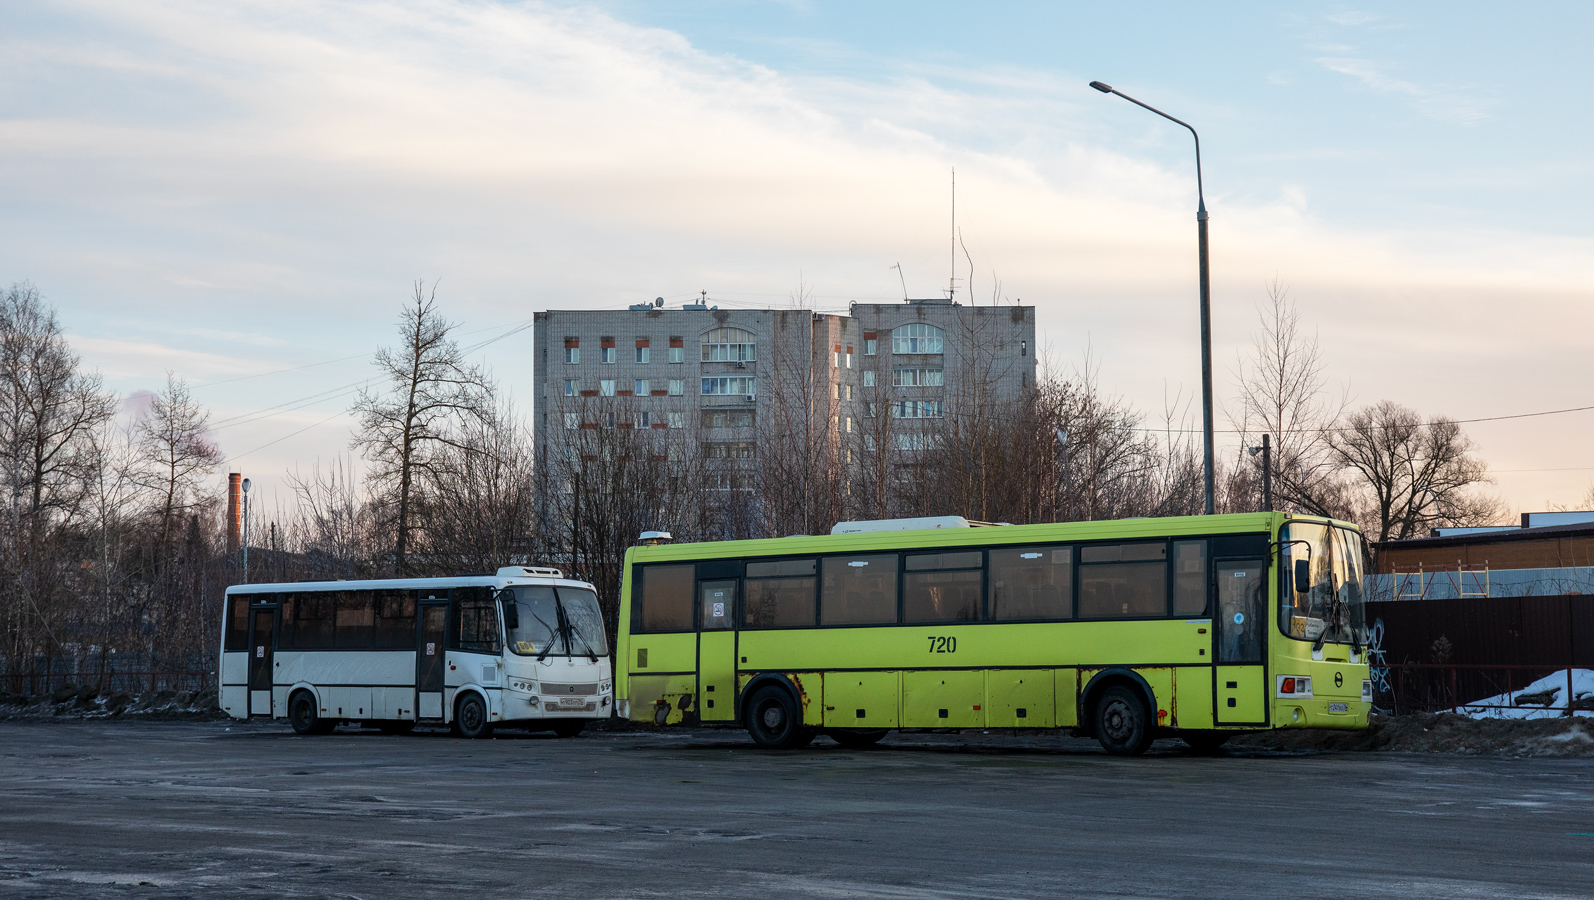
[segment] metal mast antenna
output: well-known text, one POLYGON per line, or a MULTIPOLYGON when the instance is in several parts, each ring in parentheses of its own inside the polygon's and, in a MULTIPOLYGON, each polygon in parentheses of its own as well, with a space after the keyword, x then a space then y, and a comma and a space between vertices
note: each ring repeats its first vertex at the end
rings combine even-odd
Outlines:
POLYGON ((949 292, 948 300, 955 299, 955 261, 957 245, 955 187, 955 166, 951 171, 951 237, 949 259, 950 263, 949 292))

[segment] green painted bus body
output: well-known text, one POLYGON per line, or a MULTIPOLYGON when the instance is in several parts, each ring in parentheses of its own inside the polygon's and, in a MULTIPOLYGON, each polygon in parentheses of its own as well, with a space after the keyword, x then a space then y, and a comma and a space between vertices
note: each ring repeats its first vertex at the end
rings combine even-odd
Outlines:
POLYGON ((1131 671, 1150 691, 1157 725, 1163 729, 1252 731, 1280 727, 1366 728, 1371 705, 1362 693, 1370 668, 1348 645, 1327 643, 1315 654, 1312 642, 1285 637, 1279 629, 1278 535, 1286 521, 1326 524, 1330 521, 1274 513, 795 537, 777 539, 631 547, 626 556, 616 654, 616 694, 623 714, 638 722, 738 725, 739 698, 751 680, 776 672, 798 690, 804 724, 818 728, 1064 728, 1082 725, 1084 693, 1100 673, 1131 671), (993 549, 1012 546, 1265 534, 1270 550, 1264 595, 1268 614, 1261 665, 1216 666, 1211 610, 1201 616, 1130 619, 757 629, 664 633, 631 632, 636 568, 650 564, 926 550, 993 549), (1274 688, 1280 675, 1311 676, 1315 688, 1311 699, 1277 697, 1274 688))

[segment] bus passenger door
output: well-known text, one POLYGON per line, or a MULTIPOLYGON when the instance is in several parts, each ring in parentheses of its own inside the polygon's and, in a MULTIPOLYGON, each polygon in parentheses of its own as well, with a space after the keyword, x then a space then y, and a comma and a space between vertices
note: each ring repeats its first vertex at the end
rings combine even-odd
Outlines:
POLYGON ((699 581, 700 610, 698 696, 700 721, 735 721, 736 693, 737 686, 736 635, 734 624, 738 579, 715 579, 699 581))
POLYGON ((1216 560, 1217 614, 1214 618, 1216 723, 1220 725, 1265 724, 1268 692, 1264 664, 1266 609, 1264 595, 1265 559, 1216 560))
POLYGON ((422 719, 441 719, 443 715, 445 636, 448 606, 445 602, 419 605, 419 631, 417 651, 416 693, 416 717, 422 719))
POLYGON ((248 678, 249 684, 248 715, 272 716, 272 701, 274 650, 274 635, 275 609, 268 607, 257 607, 252 610, 252 621, 248 678))

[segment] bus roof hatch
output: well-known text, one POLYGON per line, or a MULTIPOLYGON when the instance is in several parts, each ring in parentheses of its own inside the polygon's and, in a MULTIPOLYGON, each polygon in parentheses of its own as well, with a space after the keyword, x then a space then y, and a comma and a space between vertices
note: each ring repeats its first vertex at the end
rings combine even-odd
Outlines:
POLYGON ((910 518, 852 521, 837 523, 831 530, 832 535, 904 531, 931 530, 953 528, 988 527, 1011 524, 969 520, 960 516, 911 517, 910 518))

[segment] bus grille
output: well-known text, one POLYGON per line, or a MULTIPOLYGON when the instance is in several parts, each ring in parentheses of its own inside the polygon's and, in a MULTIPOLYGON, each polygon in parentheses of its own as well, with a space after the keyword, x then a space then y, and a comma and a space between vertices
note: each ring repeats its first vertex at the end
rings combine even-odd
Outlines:
POLYGON ((551 695, 556 697, 592 695, 598 693, 598 683, 572 684, 562 684, 543 682, 541 686, 541 692, 546 695, 551 695))

